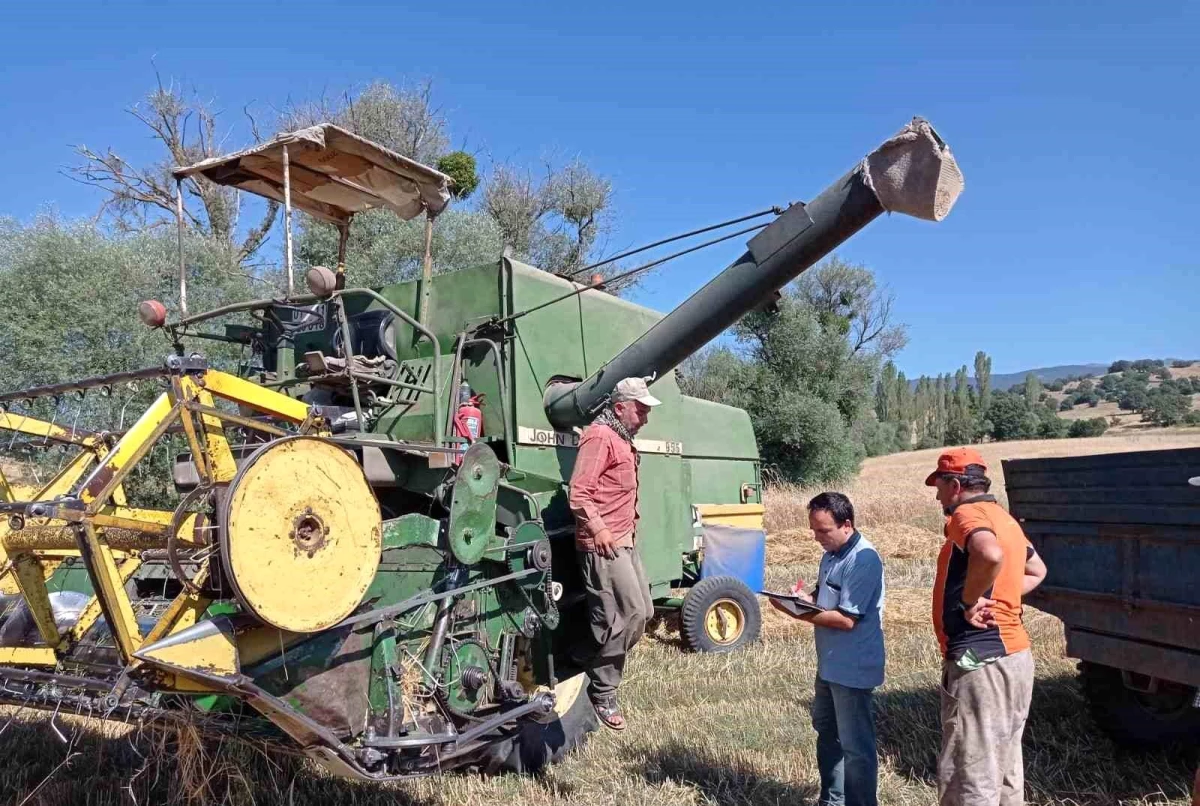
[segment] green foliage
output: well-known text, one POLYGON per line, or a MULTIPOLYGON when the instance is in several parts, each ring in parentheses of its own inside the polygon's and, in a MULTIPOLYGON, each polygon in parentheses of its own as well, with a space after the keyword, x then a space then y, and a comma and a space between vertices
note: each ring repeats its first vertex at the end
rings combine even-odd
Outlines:
POLYGON ((717 347, 700 353, 681 366, 680 379, 683 392, 748 410, 751 417, 765 466, 782 478, 806 483, 835 482, 855 473, 863 457, 907 448, 910 440, 909 428, 899 420, 902 411, 912 407, 906 381, 893 367, 876 377, 882 362, 878 351, 856 341, 854 324, 844 327, 847 318, 827 315, 831 309, 815 306, 809 292, 794 285, 784 290, 776 313, 757 312, 747 315, 733 330, 737 349, 717 347), (871 408, 897 412, 897 419, 883 421, 871 408))
POLYGON ((1045 384, 1044 387, 1047 391, 1056 392, 1061 392, 1064 387, 1064 380, 1053 380, 1045 384))
POLYGON ((435 167, 453 180, 452 193, 456 199, 463 200, 471 196, 481 182, 477 169, 476 161, 473 156, 463 151, 454 151, 439 158, 435 167))
POLYGON ((1183 419, 1183 424, 1191 426, 1200 426, 1200 411, 1194 410, 1186 414, 1183 419))
POLYGON ((696 353, 686 359, 677 372, 679 387, 684 394, 703 399, 737 405, 733 401, 740 396, 740 384, 744 379, 747 369, 746 362, 728 347, 714 346, 696 353))
POLYGON ((1058 417, 1053 407, 1045 405, 1037 405, 1034 409, 1034 414, 1037 419, 1037 437, 1045 439, 1054 439, 1066 437, 1069 426, 1068 422, 1058 417))
POLYGON ((1142 412, 1149 406, 1150 400, 1147 390, 1140 388, 1132 388, 1123 392, 1119 398, 1118 405, 1120 409, 1135 412, 1142 412))
POLYGON ((866 456, 881 456, 902 451, 908 448, 906 433, 902 433, 901 424, 892 422, 882 422, 873 418, 866 418, 861 426, 860 432, 866 456))
POLYGON ((1166 363, 1163 359, 1140 359, 1135 361, 1123 360, 1115 361, 1109 366, 1108 373, 1122 373, 1132 369, 1132 370, 1148 372, 1153 369, 1161 367, 1165 367, 1166 363))
POLYGON ((999 393, 994 395, 989 410, 989 418, 993 425, 992 434, 996 440, 1009 440, 1030 439, 1037 436, 1039 425, 1039 419, 1026 404, 1022 397, 1012 393, 999 393))
MULTIPOLYGON (((357 215, 352 225, 347 250, 347 275, 352 285, 378 286, 408 280, 420 276, 424 251, 424 223, 420 218, 404 222, 387 210, 374 210, 357 215)), ((433 228, 432 249, 434 274, 498 260, 502 251, 502 241, 499 229, 487 215, 479 212, 448 209, 438 216, 433 228)), ((304 227, 296 245, 296 259, 301 267, 316 265, 334 266, 337 256, 338 232, 332 225, 311 221, 304 227)))
POLYGON ((1037 376, 1032 373, 1028 373, 1024 381, 1024 386, 1023 393, 1027 405, 1032 409, 1039 400, 1042 389, 1041 383, 1037 376))
POLYGON ((977 351, 974 362, 976 385, 978 389, 978 404, 980 413, 986 413, 989 407, 991 386, 990 380, 991 370, 991 357, 982 351, 977 351))
MULTIPOLYGON (((0 219, 0 303, 7 313, 0 324, 0 389, 11 390, 160 365, 173 348, 163 331, 147 329, 137 318, 137 303, 152 298, 161 300, 177 313, 178 258, 175 234, 166 232, 124 236, 111 234, 85 223, 67 223, 45 216, 28 225, 0 219)), ((117 387, 108 398, 91 391, 81 400, 70 395, 56 404, 46 397, 29 406, 14 405, 14 414, 25 413, 75 428, 90 430, 117 430, 139 416, 162 389, 144 381, 135 388, 117 387)), ((237 265, 238 256, 227 240, 196 237, 185 240, 190 311, 212 308, 231 299, 251 297, 250 281, 237 265)), ((148 460, 155 472, 135 473, 127 487, 133 503, 155 504, 166 494, 171 475, 165 468, 168 453, 157 449, 148 460)), ((192 342, 187 347, 201 350, 214 366, 230 369, 237 363, 237 349, 220 342, 192 342)), ((49 468, 61 463, 58 456, 49 456, 49 468)))
POLYGON ((1059 411, 1068 411, 1073 409, 1076 402, 1074 395, 1068 395, 1059 403, 1059 411))
POLYGON ((1068 436, 1072 438, 1091 437, 1096 437, 1101 436, 1107 431, 1108 425, 1107 421, 1102 417, 1077 420, 1071 423, 1068 432, 1068 436))
POLYGON ((1180 424, 1192 407, 1191 397, 1172 391, 1155 390, 1154 394, 1148 395, 1148 403, 1143 414, 1143 420, 1162 426, 1170 426, 1180 424))
POLYGON ((1171 366, 1174 368, 1186 368, 1191 366, 1195 362, 1191 360, 1181 359, 1176 359, 1171 362, 1171 366))

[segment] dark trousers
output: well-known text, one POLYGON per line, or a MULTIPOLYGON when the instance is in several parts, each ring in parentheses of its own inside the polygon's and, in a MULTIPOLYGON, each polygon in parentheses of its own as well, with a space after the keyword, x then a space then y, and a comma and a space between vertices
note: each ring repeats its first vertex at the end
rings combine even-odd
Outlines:
POLYGON ((876 806, 878 768, 873 689, 858 689, 827 682, 817 678, 812 709, 812 724, 817 733, 817 758, 821 784, 819 806, 876 806))
POLYGON ((586 589, 592 638, 591 659, 587 664, 593 697, 605 697, 614 694, 621 680, 627 653, 643 635, 646 624, 653 616, 654 608, 645 572, 635 547, 617 548, 617 556, 612 560, 593 552, 578 552, 579 562, 586 589))

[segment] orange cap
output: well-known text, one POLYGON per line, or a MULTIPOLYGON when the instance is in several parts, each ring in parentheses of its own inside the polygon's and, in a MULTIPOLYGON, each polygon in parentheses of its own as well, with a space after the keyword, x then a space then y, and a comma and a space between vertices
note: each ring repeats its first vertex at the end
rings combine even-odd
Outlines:
POLYGON ((941 454, 938 459, 937 469, 926 478, 925 485, 934 486, 938 477, 944 474, 949 474, 963 476, 982 476, 986 474, 987 466, 981 455, 972 448, 957 448, 941 454))

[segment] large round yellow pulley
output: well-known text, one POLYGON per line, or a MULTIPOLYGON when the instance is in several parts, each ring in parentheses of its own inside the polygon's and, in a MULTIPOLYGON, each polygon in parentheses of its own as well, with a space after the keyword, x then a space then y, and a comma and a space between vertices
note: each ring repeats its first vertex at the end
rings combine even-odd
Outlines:
POLYGON ((381 509, 357 461, 345 450, 320 438, 300 436, 283 439, 265 445, 247 459, 230 485, 221 522, 220 545, 223 568, 240 602, 261 620, 280 629, 300 633, 318 632, 340 622, 359 605, 377 570, 381 551, 381 509))

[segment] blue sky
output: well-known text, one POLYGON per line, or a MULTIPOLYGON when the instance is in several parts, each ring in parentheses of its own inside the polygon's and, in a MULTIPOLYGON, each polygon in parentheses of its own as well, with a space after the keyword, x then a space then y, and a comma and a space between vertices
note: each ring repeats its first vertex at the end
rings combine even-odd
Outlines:
MULTIPOLYGON (((495 159, 532 162, 547 151, 580 156, 614 181, 620 226, 610 242, 616 249, 792 200, 810 198, 916 113, 930 119, 954 150, 966 177, 966 189, 951 217, 936 225, 895 216, 878 220, 839 250, 844 258, 869 265, 896 294, 898 315, 912 338, 897 362, 910 376, 951 370, 986 349, 996 371, 1129 357, 1200 356, 1196 311, 1200 295, 1200 205, 1196 185, 1200 139, 1200 4, 1194 3, 963 3, 746 4, 730 2, 561 4, 236 3, 9 3, 1 10, 0 132, 8 154, 0 183, 0 213, 26 220, 48 206, 69 217, 95 213, 99 196, 60 174, 75 143, 114 147, 129 159, 154 156, 153 145, 123 109, 153 86, 153 67, 216 99, 226 112, 231 150, 250 140, 239 110, 249 102, 265 117, 287 100, 336 92, 380 77, 398 82, 432 78, 455 142, 495 159)), ((738 241, 676 263, 648 278, 635 301, 666 311, 741 253, 738 241)))

